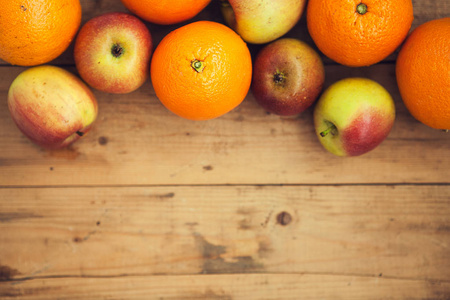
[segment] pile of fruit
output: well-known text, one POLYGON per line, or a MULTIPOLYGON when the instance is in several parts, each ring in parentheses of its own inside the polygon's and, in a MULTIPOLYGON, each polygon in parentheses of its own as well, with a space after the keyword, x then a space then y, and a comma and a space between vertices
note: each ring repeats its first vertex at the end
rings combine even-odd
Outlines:
POLYGON ((8 106, 15 124, 31 141, 45 148, 60 148, 70 145, 90 130, 97 117, 98 105, 91 88, 107 93, 127 94, 138 89, 150 78, 157 97, 166 108, 178 116, 192 120, 206 120, 219 117, 238 107, 250 91, 261 107, 272 113, 285 116, 301 114, 314 104, 314 126, 319 140, 329 152, 342 156, 354 156, 364 154, 378 146, 389 134, 395 119, 395 106, 391 95, 378 83, 366 78, 347 78, 334 83, 323 92, 325 69, 320 55, 311 46, 300 40, 284 37, 298 22, 305 12, 308 32, 320 52, 337 63, 351 67, 369 66, 378 63, 400 48, 396 63, 396 74, 399 91, 406 107, 417 120, 433 128, 450 130, 450 18, 436 19, 420 25, 410 33, 413 17, 412 0, 358 1, 344 0, 231 0, 121 0, 129 13, 115 12, 96 16, 81 26, 82 9, 79 0, 35 0, 27 1, 11 0, 0 12, 0 58, 11 64, 29 67, 12 82, 8 95, 8 106), (155 48, 146 22, 163 25, 176 24, 190 20, 212 2, 219 1, 223 22, 203 21, 190 22, 167 34, 155 48), (73 74, 59 67, 46 65, 67 50, 73 40, 74 44, 73 56, 78 74, 73 74), (262 44, 257 53, 249 52, 248 44, 262 44))

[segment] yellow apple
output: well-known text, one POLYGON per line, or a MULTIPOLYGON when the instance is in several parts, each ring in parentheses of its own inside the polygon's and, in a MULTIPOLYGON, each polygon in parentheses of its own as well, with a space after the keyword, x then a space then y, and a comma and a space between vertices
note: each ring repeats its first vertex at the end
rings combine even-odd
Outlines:
POLYGON ((44 65, 25 70, 17 76, 10 86, 8 94, 8 107, 13 120, 22 133, 35 143, 45 148, 60 148, 70 145, 89 131, 97 116, 98 108, 96 98, 88 87, 75 75, 59 67, 44 65))
POLYGON ((270 42, 282 36, 295 26, 301 17, 305 7, 306 0, 221 0, 222 5, 221 10, 227 25, 233 29, 247 42, 255 44, 262 44, 270 42))

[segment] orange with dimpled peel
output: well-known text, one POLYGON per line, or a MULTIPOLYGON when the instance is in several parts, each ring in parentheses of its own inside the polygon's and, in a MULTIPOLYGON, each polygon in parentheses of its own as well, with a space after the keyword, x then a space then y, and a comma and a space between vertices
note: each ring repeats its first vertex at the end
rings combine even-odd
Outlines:
POLYGON ((246 44, 238 34, 228 27, 219 23, 208 21, 198 21, 179 28, 166 35, 156 48, 154 52, 151 64, 151 79, 156 95, 165 107, 174 113, 182 117, 193 120, 205 120, 219 117, 237 107, 245 98, 250 88, 252 73, 252 64, 250 52, 246 44))
POLYGON ((14 65, 31 66, 47 63, 59 56, 67 49, 78 30, 81 22, 81 6, 79 0, 60 0, 56 1, 44 0, 32 0, 28 1, 18 0, 0 0, 0 58, 14 65))
POLYGON ((450 130, 450 17, 430 21, 418 26, 406 40, 399 53, 396 64, 396 74, 397 82, 402 99, 408 110, 417 120, 430 127, 437 129, 450 130))
POLYGON ((134 14, 145 20, 156 24, 167 25, 179 23, 191 19, 203 10, 212 0, 120 0, 126 8, 134 14))
POLYGON ((367 66, 380 62, 396 50, 405 39, 410 29, 413 19, 413 7, 412 0, 309 0, 307 8, 307 25, 309 33, 320 51, 333 60, 341 64, 354 67, 367 66))

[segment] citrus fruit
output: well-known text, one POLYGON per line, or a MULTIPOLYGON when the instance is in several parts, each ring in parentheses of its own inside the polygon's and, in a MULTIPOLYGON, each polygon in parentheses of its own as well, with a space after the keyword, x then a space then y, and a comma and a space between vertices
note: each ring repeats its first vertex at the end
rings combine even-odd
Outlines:
POLYGON ((239 105, 245 98, 250 88, 252 73, 252 65, 250 52, 246 44, 239 35, 225 25, 209 21, 197 21, 181 27, 171 32, 163 38, 154 52, 151 64, 151 79, 156 95, 165 107, 174 113, 182 117, 193 120, 203 120, 216 118, 230 111, 239 105))
POLYGON ((165 25, 174 24, 191 19, 206 7, 212 0, 121 0, 124 6, 134 14, 147 21, 157 24, 165 25))
POLYGON ((31 66, 46 63, 54 59, 63 53, 71 43, 81 23, 81 6, 79 0, 31 0, 27 1, 15 0, 0 0, 0 58, 14 65, 31 66))
POLYGON ((333 60, 341 64, 355 67, 371 65, 381 61, 395 51, 405 39, 410 29, 413 19, 413 6, 411 0, 336 0, 332 1, 326 0, 309 0, 307 8, 307 28, 313 40, 321 52, 333 60))
POLYGON ((405 105, 411 114, 419 121, 430 127, 437 129, 450 130, 450 18, 442 18, 423 23, 414 30, 404 43, 399 53, 396 64, 396 74, 397 82, 401 96, 405 105))

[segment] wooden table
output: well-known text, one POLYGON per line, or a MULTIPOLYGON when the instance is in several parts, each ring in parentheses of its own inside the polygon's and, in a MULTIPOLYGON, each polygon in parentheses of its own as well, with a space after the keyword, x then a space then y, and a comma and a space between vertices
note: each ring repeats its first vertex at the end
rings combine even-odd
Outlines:
MULTIPOLYGON (((423 299, 450 299, 450 135, 427 127, 416 121, 406 110, 400 98, 395 79, 396 52, 384 61, 370 67, 346 68, 323 57, 326 67, 326 87, 339 79, 354 76, 370 77, 382 84, 394 96, 397 112, 396 122, 388 138, 375 150, 359 157, 347 158, 336 157, 324 150, 314 134, 311 109, 296 117, 282 117, 267 113, 257 105, 251 93, 238 108, 218 119, 198 122, 181 119, 165 109, 155 96, 150 81, 137 91, 127 95, 112 95, 95 91, 99 104, 99 116, 93 130, 81 140, 67 149, 55 151, 44 150, 30 143, 13 124, 7 108, 6 97, 11 81, 26 68, 0 63, 0 237, 0 299, 284 299, 423 299)), ((426 21, 450 15, 450 1, 414 0, 414 28, 426 21)), ((100 1, 82 0, 83 23, 94 16, 111 11, 126 11, 119 0, 100 1)), ((223 22, 216 1, 195 18, 223 22)), ((76 72, 72 57, 73 45, 60 57, 51 63, 76 72)), ((165 34, 186 23, 171 26, 157 26, 147 23, 157 44, 165 34)), ((311 44, 303 18, 287 36, 299 38, 311 44)), ((253 54, 260 48, 250 44, 253 54)))

